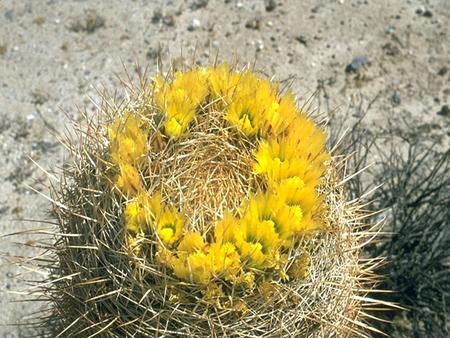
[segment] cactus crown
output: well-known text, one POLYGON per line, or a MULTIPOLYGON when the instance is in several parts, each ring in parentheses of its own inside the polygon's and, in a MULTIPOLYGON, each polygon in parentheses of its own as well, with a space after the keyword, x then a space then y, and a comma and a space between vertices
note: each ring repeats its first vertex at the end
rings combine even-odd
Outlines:
POLYGON ((143 111, 128 111, 116 117, 108 129, 110 159, 116 168, 115 186, 123 197, 123 213, 128 245, 132 252, 154 266, 158 265, 170 271, 173 279, 197 285, 204 297, 208 298, 213 288, 219 296, 248 292, 261 282, 282 281, 305 277, 309 268, 306 250, 299 248, 299 243, 323 226, 319 213, 324 204, 316 190, 329 156, 324 149, 325 135, 305 113, 299 110, 291 93, 282 93, 277 85, 249 70, 238 72, 224 65, 206 68, 197 68, 184 72, 176 72, 170 77, 157 76, 152 85, 154 94, 148 104, 156 108, 143 111))

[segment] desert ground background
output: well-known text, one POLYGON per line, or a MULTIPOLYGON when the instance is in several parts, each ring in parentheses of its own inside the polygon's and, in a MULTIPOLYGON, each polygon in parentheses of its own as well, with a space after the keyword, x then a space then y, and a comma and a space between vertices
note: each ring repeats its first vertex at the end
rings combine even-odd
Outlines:
MULTIPOLYGON (((46 170, 54 171, 64 163, 67 155, 54 133, 70 129, 69 119, 81 119, 80 109, 93 114, 103 88, 122 93, 118 78, 126 76, 125 68, 131 76, 146 67, 151 75, 156 70, 158 54, 167 67, 172 59, 190 64, 194 54, 198 64, 206 64, 218 55, 220 60, 238 59, 242 63, 256 61, 257 69, 279 80, 291 81, 295 92, 303 103, 316 93, 314 107, 321 111, 342 114, 351 111, 350 119, 368 111, 364 123, 375 131, 395 124, 415 126, 421 137, 437 141, 437 146, 447 149, 450 131, 450 0, 277 0, 271 1, 247 0, 158 0, 101 1, 87 0, 0 0, 0 235, 45 226, 35 221, 48 219, 49 201, 27 186, 46 193, 46 174, 30 158, 46 170)), ((21 236, 20 241, 28 241, 26 247, 17 244, 17 237, 2 237, 0 265, 0 338, 28 337, 30 333, 9 324, 24 322, 30 313, 39 310, 39 303, 15 303, 24 297, 10 292, 25 289, 27 284, 19 276, 14 256, 35 254, 33 237, 21 236)), ((24 276, 29 279, 39 278, 39 273, 31 271, 24 276)))

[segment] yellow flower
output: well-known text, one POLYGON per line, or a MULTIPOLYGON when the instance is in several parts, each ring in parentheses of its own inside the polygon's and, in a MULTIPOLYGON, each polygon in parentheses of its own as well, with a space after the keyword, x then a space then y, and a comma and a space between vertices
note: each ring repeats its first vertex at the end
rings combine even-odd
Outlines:
POLYGON ((288 138, 283 138, 279 141, 275 139, 262 140, 255 155, 256 160, 255 169, 256 173, 264 175, 267 181, 268 185, 272 188, 282 180, 290 177, 297 176, 306 182, 306 179, 312 177, 307 175, 308 171, 321 169, 319 168, 311 168, 311 162, 306 158, 299 156, 296 144, 292 143, 288 138))
POLYGON ((265 120, 265 124, 263 130, 266 130, 265 134, 270 133, 273 135, 278 135, 287 129, 287 128, 295 119, 298 113, 294 97, 290 92, 281 97, 280 101, 272 101, 264 116, 265 120))
POLYGON ((256 134, 259 130, 260 121, 261 117, 254 109, 253 104, 253 98, 248 98, 246 99, 242 99, 239 101, 233 101, 230 106, 226 117, 227 121, 233 126, 247 136, 252 136, 256 134))
POLYGON ((129 164, 134 164, 148 153, 147 136, 145 132, 141 128, 142 120, 136 115, 129 113, 125 113, 124 117, 118 117, 108 129, 108 137, 110 141, 110 152, 113 163, 118 164, 122 163, 129 164))
POLYGON ((207 77, 208 75, 205 69, 198 68, 187 72, 178 72, 175 74, 175 78, 172 84, 172 88, 177 89, 181 88, 187 90, 189 95, 189 99, 194 106, 198 106, 203 102, 206 97, 208 93, 207 77))
POLYGON ((208 263, 207 255, 203 252, 199 251, 182 258, 175 258, 172 263, 172 267, 176 276, 181 279, 187 281, 194 283, 206 284, 211 280, 212 276, 212 271, 210 266, 208 263))
POLYGON ((127 230, 128 230, 135 233, 139 232, 142 228, 143 223, 145 223, 145 214, 144 210, 139 207, 138 203, 132 202, 131 202, 126 205, 125 212, 125 222, 127 230))
POLYGON ((297 176, 306 184, 315 188, 324 171, 324 162, 329 159, 329 155, 324 151, 325 141, 325 137, 322 131, 315 127, 314 123, 305 116, 300 115, 293 120, 288 128, 285 136, 261 141, 255 156, 256 162, 255 167, 255 171, 265 177, 269 186, 272 187, 284 179, 297 176))
POLYGON ((199 232, 187 232, 183 237, 183 238, 177 248, 178 252, 182 252, 191 253, 204 250, 206 246, 206 244, 203 238, 199 232))
POLYGON ((236 90, 227 111, 225 118, 231 125, 247 136, 252 136, 258 133, 262 117, 261 111, 256 100, 256 95, 260 82, 254 74, 250 72, 246 72, 241 74, 238 85, 238 90, 236 90))
POLYGON ((280 199, 284 201, 287 205, 292 206, 300 206, 303 212, 307 212, 313 209, 313 207, 319 203, 320 201, 316 192, 313 186, 305 186, 304 182, 299 178, 299 177, 295 176, 281 181, 279 185, 275 187, 275 192, 280 199))
POLYGON ((239 226, 239 220, 233 216, 230 212, 226 211, 222 219, 216 223, 214 230, 214 237, 216 242, 220 244, 227 242, 232 242, 234 239, 234 234, 236 230, 239 226))
POLYGON ((313 220, 313 215, 322 204, 322 200, 318 195, 315 188, 312 186, 305 186, 304 182, 298 177, 291 177, 291 178, 283 180, 280 184, 276 186, 274 192, 278 201, 282 201, 287 206, 291 213, 298 221, 292 223, 292 231, 304 233, 315 229, 317 226, 313 220), (295 217, 301 213, 301 217, 295 217))
POLYGON ((221 277, 227 280, 233 277, 238 273, 241 266, 240 257, 234 245, 228 242, 223 244, 216 243, 212 243, 209 249, 208 253, 207 258, 211 267, 212 274, 216 277, 221 277))
POLYGON ((165 97, 168 86, 165 79, 161 74, 157 74, 155 78, 153 80, 153 92, 156 103, 161 109, 165 109, 165 97))
POLYGON ((156 230, 160 239, 161 239, 163 243, 167 245, 171 245, 179 239, 182 233, 185 221, 184 217, 174 208, 164 208, 160 216, 156 218, 156 230))
POLYGON ((257 237, 259 242, 262 240, 267 252, 272 249, 277 249, 280 243, 280 235, 283 239, 285 233, 289 233, 291 224, 294 220, 287 214, 285 215, 281 213, 285 205, 282 201, 278 200, 275 196, 269 193, 259 193, 251 198, 243 207, 241 211, 243 215, 243 220, 244 226, 242 227, 247 232, 247 236, 257 237))
POLYGON ((326 141, 326 136, 324 132, 316 126, 312 120, 302 113, 291 122, 287 131, 287 139, 297 147, 297 156, 308 160, 309 166, 304 179, 305 184, 309 184, 309 182, 314 182, 314 186, 323 174, 324 170, 324 162, 329 160, 330 156, 326 151, 325 147, 326 141))
POLYGON ((177 137, 181 135, 187 128, 189 124, 195 116, 196 109, 196 105, 194 104, 189 96, 190 92, 184 88, 179 88, 177 89, 170 89, 167 95, 167 102, 165 110, 166 120, 165 127, 165 131, 167 135, 173 137, 177 137))
POLYGON ((169 119, 165 124, 165 134, 171 137, 179 137, 184 131, 187 127, 188 122, 191 117, 190 114, 185 114, 186 118, 182 120, 178 120, 174 117, 169 119))
POLYGON ((143 231, 148 228, 150 224, 154 221, 155 215, 157 213, 159 213, 160 207, 160 196, 158 195, 151 197, 147 192, 140 192, 134 200, 127 202, 124 213, 125 219, 126 228, 130 231, 136 233, 143 231))
POLYGON ((165 126, 165 131, 168 136, 174 137, 178 137, 185 132, 189 124, 192 120, 198 107, 204 100, 208 94, 207 75, 206 70, 200 69, 195 69, 187 73, 177 72, 173 81, 169 84, 160 76, 155 79, 154 85, 154 89, 156 93, 156 100, 158 105, 165 115, 166 119, 165 126))
POLYGON ((192 242, 187 244, 190 240, 183 239, 178 248, 178 257, 171 259, 170 264, 174 271, 175 275, 181 279, 191 282, 206 284, 213 278, 222 278, 229 280, 235 277, 241 268, 240 258, 234 245, 230 243, 221 244, 213 243, 207 248, 203 241, 200 242, 199 233, 191 233, 192 242))
POLYGON ((208 68, 208 75, 209 85, 213 99, 221 99, 228 104, 231 100, 232 96, 236 89, 240 80, 240 74, 235 72, 231 72, 227 64, 223 64, 216 67, 212 67, 208 68))
POLYGON ((129 164, 120 164, 119 166, 120 170, 120 174, 118 176, 116 180, 116 185, 120 190, 123 193, 128 196, 133 196, 137 194, 143 187, 140 175, 137 169, 133 166, 129 164))
POLYGON ((265 195, 260 194, 250 200, 248 206, 245 211, 239 227, 234 231, 234 235, 236 246, 243 260, 247 260, 249 266, 260 269, 264 269, 270 265, 271 258, 280 247, 281 241, 276 229, 277 225, 271 211, 268 207, 265 195))

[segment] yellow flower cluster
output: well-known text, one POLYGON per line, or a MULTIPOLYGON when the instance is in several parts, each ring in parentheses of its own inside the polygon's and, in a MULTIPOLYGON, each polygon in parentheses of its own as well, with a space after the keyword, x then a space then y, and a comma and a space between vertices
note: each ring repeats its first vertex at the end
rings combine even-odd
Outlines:
POLYGON ((311 232, 320 226, 315 217, 322 204, 317 188, 329 156, 325 150, 325 135, 306 115, 297 108, 295 100, 291 93, 283 93, 270 81, 259 77, 249 70, 241 72, 230 70, 227 65, 193 69, 187 72, 176 72, 170 80, 159 75, 154 80, 154 99, 163 116, 165 135, 175 139, 186 133, 200 111, 209 105, 222 112, 224 121, 255 145, 254 158, 254 171, 265 181, 265 188, 250 195, 235 213, 227 212, 212 228, 211 233, 206 234, 188 230, 185 217, 173 207, 164 205, 158 195, 151 196, 144 189, 145 184, 139 171, 140 162, 148 154, 147 136, 138 117, 131 114, 115 121, 109 129, 111 159, 121 170, 115 185, 129 198, 124 211, 126 228, 130 234, 156 235, 159 240, 158 258, 180 279, 188 282, 209 285, 209 294, 216 294, 218 289, 211 286, 214 280, 253 286, 256 276, 269 272, 278 272, 279 278, 306 277, 309 261, 305 255, 290 265, 292 274, 285 270, 289 251, 302 235, 311 232))
POLYGON ((166 245, 171 245, 179 239, 182 233, 185 221, 183 216, 175 208, 164 206, 159 195, 151 196, 145 191, 143 181, 139 169, 143 160, 148 154, 149 148, 147 142, 147 135, 143 128, 143 123, 140 117, 135 114, 127 113, 122 117, 118 117, 108 129, 108 135, 110 142, 110 153, 112 163, 119 167, 119 174, 116 179, 116 185, 119 190, 129 198, 125 205, 124 215, 126 227, 129 232, 133 234, 144 233, 156 233, 160 241, 166 245))
POLYGON ((156 101, 162 111, 164 111, 166 116, 165 129, 165 133, 169 136, 174 137, 178 137, 185 132, 189 124, 195 116, 196 110, 206 97, 208 93, 207 80, 207 72, 201 69, 198 69, 187 72, 175 72, 174 79, 169 85, 160 75, 155 79, 155 95, 156 101))
POLYGON ((184 228, 185 218, 175 208, 166 206, 161 201, 161 197, 158 195, 151 196, 145 192, 141 192, 134 198, 126 203, 124 214, 126 227, 128 231, 135 234, 140 233, 144 233, 151 234, 155 232, 164 245, 170 246, 174 243, 181 237, 184 228))
POLYGON ((138 169, 140 162, 144 159, 148 152, 147 135, 141 127, 142 123, 141 119, 137 116, 127 112, 123 117, 117 117, 108 129, 108 136, 110 143, 110 154, 112 163, 118 166, 120 170, 120 174, 116 177, 116 185, 125 195, 132 196, 142 189, 142 182, 138 169))

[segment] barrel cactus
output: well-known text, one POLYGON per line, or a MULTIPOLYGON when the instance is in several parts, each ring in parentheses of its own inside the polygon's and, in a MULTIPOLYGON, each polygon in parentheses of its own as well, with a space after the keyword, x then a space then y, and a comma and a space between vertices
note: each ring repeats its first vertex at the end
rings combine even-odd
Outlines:
POLYGON ((78 140, 66 143, 74 160, 64 168, 62 182, 52 190, 53 212, 57 219, 56 240, 51 249, 52 259, 43 265, 50 271, 49 279, 40 286, 51 302, 51 311, 46 321, 47 335, 65 337, 304 337, 364 335, 371 328, 366 322, 365 305, 377 302, 366 296, 376 278, 371 271, 377 260, 361 260, 361 249, 367 238, 363 207, 358 200, 348 201, 344 181, 345 157, 327 149, 325 129, 299 108, 292 92, 248 67, 241 69, 222 64, 205 67, 195 66, 159 73, 150 80, 142 79, 139 85, 132 86, 127 99, 123 101, 105 100, 95 121, 80 129, 78 140))

